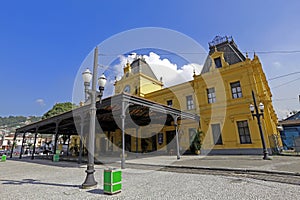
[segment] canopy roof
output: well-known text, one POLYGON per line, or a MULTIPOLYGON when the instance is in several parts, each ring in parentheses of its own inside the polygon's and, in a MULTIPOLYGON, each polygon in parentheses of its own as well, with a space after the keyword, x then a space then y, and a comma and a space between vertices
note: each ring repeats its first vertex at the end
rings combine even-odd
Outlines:
MULTIPOLYGON (((103 99, 101 104, 99 100, 96 104, 97 109, 96 116, 102 130, 105 131, 114 131, 117 129, 121 129, 121 115, 125 115, 125 128, 130 128, 148 125, 150 122, 160 124, 160 123, 169 124, 174 121, 174 117, 178 117, 178 119, 189 119, 199 121, 200 117, 197 115, 185 112, 139 97, 130 95, 125 93, 120 94, 103 99)), ((22 127, 17 129, 16 133, 28 133, 52 134, 57 130, 60 134, 73 135, 78 134, 76 127, 82 122, 86 125, 88 125, 89 117, 89 105, 85 105, 70 111, 22 127)))

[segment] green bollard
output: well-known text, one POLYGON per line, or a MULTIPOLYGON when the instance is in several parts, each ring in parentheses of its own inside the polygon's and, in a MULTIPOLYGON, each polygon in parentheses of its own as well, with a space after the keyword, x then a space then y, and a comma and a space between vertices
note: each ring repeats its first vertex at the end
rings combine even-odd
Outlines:
POLYGON ((59 162, 59 154, 54 154, 53 157, 53 162, 59 162))
POLYGON ((5 162, 7 157, 6 155, 2 155, 1 160, 3 162, 5 162))
POLYGON ((105 169, 104 172, 104 193, 109 194, 115 194, 121 192, 122 186, 122 174, 121 169, 109 168, 111 169, 105 169))

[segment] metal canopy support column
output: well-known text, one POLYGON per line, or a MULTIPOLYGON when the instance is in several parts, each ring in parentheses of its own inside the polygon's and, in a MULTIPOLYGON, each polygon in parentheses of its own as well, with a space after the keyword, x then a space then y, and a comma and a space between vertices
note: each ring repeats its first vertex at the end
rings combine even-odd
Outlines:
POLYGON ((13 153, 16 142, 16 138, 18 134, 18 132, 15 132, 14 138, 13 139, 13 143, 11 151, 10 158, 12 158, 13 153))
POLYGON ((66 155, 69 156, 69 147, 71 135, 68 135, 68 139, 67 150, 66 155))
POLYGON ((83 140, 84 124, 84 118, 83 116, 79 117, 81 118, 80 125, 80 144, 79 151, 78 164, 81 164, 82 162, 82 156, 83 148, 83 144, 82 140, 83 140))
POLYGON ((126 118, 125 112, 129 106, 129 103, 126 101, 122 100, 122 112, 121 117, 122 139, 122 154, 121 165, 121 169, 125 169, 125 116, 126 118))
POLYGON ((38 133, 38 127, 36 127, 35 135, 33 147, 33 150, 31 159, 33 160, 34 158, 35 151, 36 145, 36 141, 38 133))
POLYGON ((56 154, 57 145, 58 135, 58 127, 60 122, 58 120, 56 123, 55 134, 54 149, 53 154, 56 154))
POLYGON ((23 152, 25 137, 26 133, 24 130, 23 135, 22 144, 19 158, 20 160, 22 157, 23 152))
POLYGON ((138 137, 139 139, 138 134, 139 128, 137 125, 136 130, 136 157, 138 157, 138 137))
POLYGON ((180 147, 179 142, 178 127, 178 120, 179 116, 175 115, 172 115, 172 116, 174 120, 174 124, 176 136, 176 144, 177 156, 177 160, 181 159, 180 158, 180 147))

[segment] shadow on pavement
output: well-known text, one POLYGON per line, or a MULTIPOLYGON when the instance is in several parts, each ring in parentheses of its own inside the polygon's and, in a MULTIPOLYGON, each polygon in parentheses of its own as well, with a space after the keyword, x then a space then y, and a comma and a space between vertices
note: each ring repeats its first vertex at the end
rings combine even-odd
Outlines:
POLYGON ((20 180, 4 180, 0 179, 0 182, 2 182, 2 184, 13 185, 21 185, 28 184, 37 185, 35 184, 40 185, 54 186, 61 187, 67 187, 78 188, 81 186, 77 185, 60 184, 54 183, 50 183, 42 182, 38 180, 32 179, 23 179, 19 181, 20 180))
POLYGON ((104 194, 104 190, 102 189, 95 189, 87 191, 88 193, 97 194, 104 194))
POLYGON ((22 162, 38 164, 43 165, 49 166, 53 166, 65 168, 67 167, 70 168, 75 168, 84 167, 87 165, 83 163, 81 164, 79 164, 75 162, 65 161, 53 162, 52 160, 48 159, 38 159, 36 158, 32 160, 30 157, 23 157, 22 159, 16 158, 12 158, 8 159, 8 160, 16 162, 22 162))

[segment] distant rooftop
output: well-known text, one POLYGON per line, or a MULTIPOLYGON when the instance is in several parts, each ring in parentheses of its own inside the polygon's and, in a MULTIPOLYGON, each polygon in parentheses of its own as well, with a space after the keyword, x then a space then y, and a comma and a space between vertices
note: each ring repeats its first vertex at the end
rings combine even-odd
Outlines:
POLYGON ((279 121, 279 124, 283 126, 299 126, 300 124, 300 111, 295 114, 281 121, 279 121))
POLYGON ((291 116, 283 120, 283 121, 296 120, 300 120, 300 111, 291 116))

